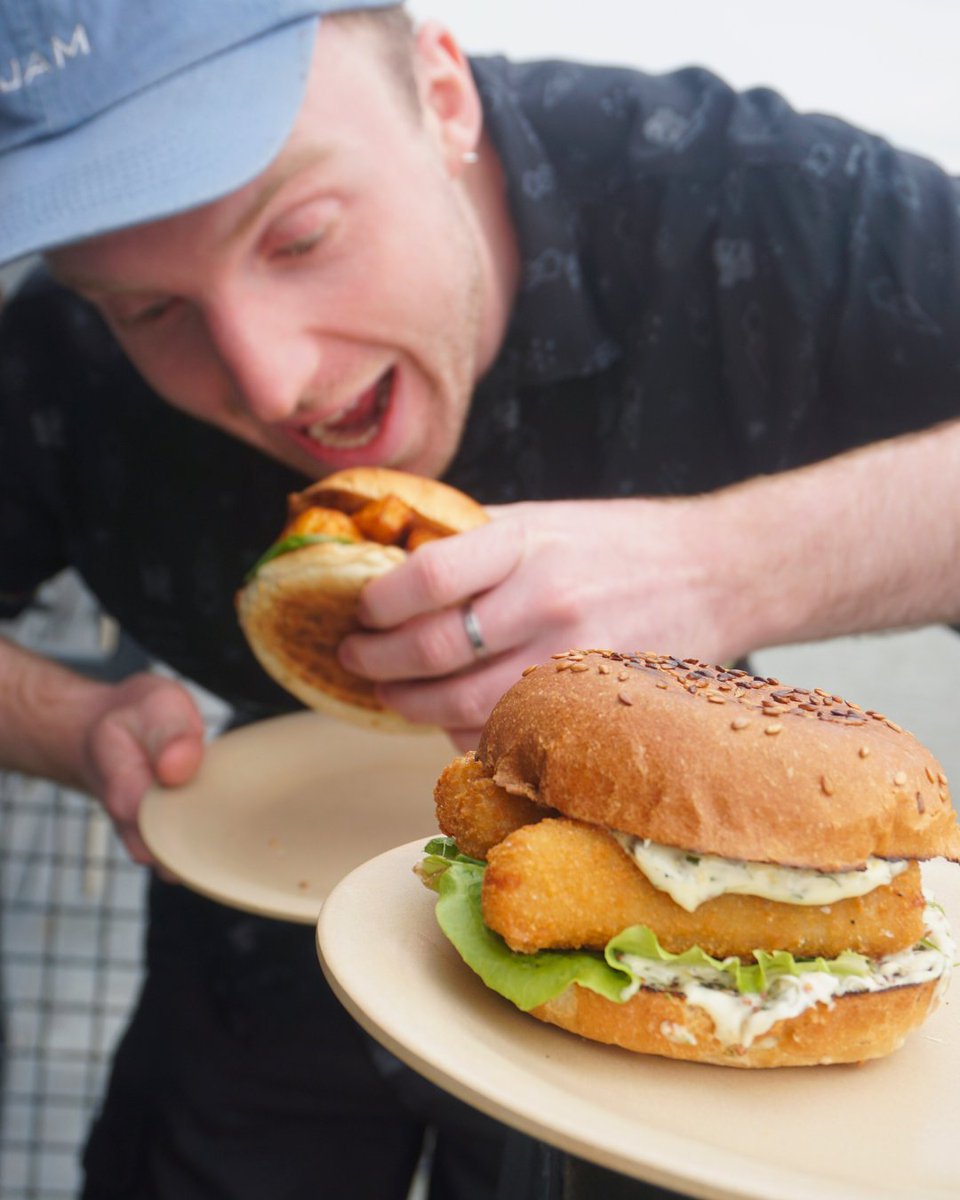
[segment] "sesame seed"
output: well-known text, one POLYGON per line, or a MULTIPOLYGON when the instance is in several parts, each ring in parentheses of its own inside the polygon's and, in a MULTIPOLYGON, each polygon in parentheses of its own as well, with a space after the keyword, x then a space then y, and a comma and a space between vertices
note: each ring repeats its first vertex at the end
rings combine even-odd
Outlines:
POLYGON ((707 697, 708 702, 715 704, 725 704, 725 699, 721 696, 714 694, 708 694, 707 697))
POLYGON ((570 668, 571 672, 579 673, 591 670, 588 664, 579 661, 572 664, 570 668))
POLYGON ((668 684, 663 681, 658 681, 655 686, 659 689, 664 690, 668 689, 668 684))
POLYGON ((749 718, 738 716, 731 721, 730 729, 737 730, 741 730, 747 727, 750 723, 749 718))
POLYGON ((834 785, 827 775, 823 775, 820 779, 820 785, 822 790, 825 795, 830 796, 834 795, 834 785))
POLYGON ((629 678, 629 674, 625 671, 621 671, 617 677, 618 681, 625 682, 629 678))
POLYGON ((605 675, 610 673, 610 669, 607 663, 601 663, 598 667, 598 674, 605 675))
POLYGON ((868 757, 870 753, 869 747, 865 746, 861 746, 858 751, 860 759, 864 759, 868 757))
POLYGON ((891 720, 887 719, 885 722, 888 728, 889 728, 895 732, 899 733, 903 732, 901 726, 891 720))
POLYGON ((618 693, 618 700, 623 704, 629 706, 633 706, 633 700, 629 696, 622 692, 618 693))
POLYGON ((925 813, 925 804, 922 796, 920 792, 916 792, 916 804, 918 813, 922 815, 925 813))
POLYGON ((894 776, 893 782, 897 786, 901 787, 907 783, 907 774, 903 771, 898 771, 894 776))
POLYGON ((783 727, 780 723, 775 722, 765 727, 764 733, 768 735, 776 735, 780 733, 783 727))
POLYGON ((525 668, 522 672, 522 678, 527 676, 537 669, 536 665, 532 665, 525 668))
POLYGON ((936 774, 928 764, 925 768, 925 773, 930 783, 937 783, 937 778, 936 774))
POLYGON ((946 775, 941 771, 937 775, 938 781, 941 785, 946 785, 948 781, 946 775))

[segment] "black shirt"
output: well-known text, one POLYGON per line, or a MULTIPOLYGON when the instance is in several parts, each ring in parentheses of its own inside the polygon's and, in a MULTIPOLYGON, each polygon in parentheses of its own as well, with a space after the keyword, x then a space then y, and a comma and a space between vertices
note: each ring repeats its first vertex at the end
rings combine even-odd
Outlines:
MULTIPOLYGON (((929 162, 903 153, 832 118, 799 116, 769 90, 737 94, 706 71, 690 69, 663 76, 561 63, 514 65, 492 58, 474 62, 489 131, 503 160, 522 257, 522 282, 502 354, 476 390, 463 441, 446 478, 488 503, 517 499, 690 493, 813 460, 865 442, 954 417, 960 395, 960 195, 954 181, 929 162)), ((66 565, 76 567, 104 606, 147 651, 253 716, 296 706, 257 666, 237 627, 231 598, 243 575, 282 524, 286 493, 305 481, 245 445, 167 406, 139 379, 90 307, 39 276, 8 306, 0 330, 0 585, 8 616, 22 607, 38 584, 66 565)))

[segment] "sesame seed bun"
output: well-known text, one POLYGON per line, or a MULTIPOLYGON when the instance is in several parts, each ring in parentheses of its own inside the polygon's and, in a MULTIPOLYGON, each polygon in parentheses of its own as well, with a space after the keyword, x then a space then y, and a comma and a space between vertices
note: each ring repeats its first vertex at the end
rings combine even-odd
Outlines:
POLYGON ((924 1021, 937 1006, 942 988, 938 980, 866 993, 856 993, 836 998, 830 1006, 818 1004, 795 1017, 777 1022, 748 1047, 725 1044, 716 1037, 711 1019, 707 1012, 674 993, 644 989, 620 1005, 574 983, 551 1001, 530 1011, 534 1017, 590 1039, 634 1051, 690 1061, 742 1068, 771 1068, 857 1063, 891 1054, 902 1045, 907 1035, 924 1021))
MULTIPOLYGON (((405 561, 408 552, 399 546, 367 541, 348 543, 333 541, 310 544, 282 553, 263 564, 237 594, 236 603, 240 625, 258 661, 273 679, 307 706, 368 727, 400 731, 412 728, 400 715, 384 709, 375 696, 372 684, 341 667, 336 650, 345 635, 360 628, 356 613, 359 594, 366 583, 405 561)), ((419 525, 442 537, 477 527, 489 520, 484 509, 466 495, 436 480, 382 468, 360 467, 337 472, 288 499, 290 518, 315 505, 353 514, 369 502, 395 495, 414 511, 419 525)))
POLYGON ((960 832, 943 769, 931 753, 893 721, 821 691, 792 688, 742 672, 654 654, 625 655, 606 651, 572 651, 530 670, 498 702, 483 731, 476 755, 488 775, 502 788, 561 814, 699 853, 829 871, 857 868, 870 857, 960 860, 960 832))

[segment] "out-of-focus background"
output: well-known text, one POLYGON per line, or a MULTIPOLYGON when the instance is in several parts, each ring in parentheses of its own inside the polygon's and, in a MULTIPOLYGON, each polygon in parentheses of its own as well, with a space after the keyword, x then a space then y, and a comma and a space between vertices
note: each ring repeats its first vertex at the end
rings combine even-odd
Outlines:
MULTIPOLYGON (((86 798, 43 783, 0 774, 0 963, 7 1036, 6 1077, 0 1102, 0 1200, 68 1200, 77 1193, 78 1149, 99 1098, 107 1062, 139 983, 144 874, 125 860, 106 821, 86 798)), ((587 5, 560 5, 521 0, 417 0, 410 6, 419 19, 437 18, 450 26, 468 51, 523 57, 559 57, 614 62, 659 71, 693 63, 708 66, 740 87, 772 85, 798 108, 839 115, 960 172, 960 89, 954 54, 960 42, 960 6, 953 0, 811 0, 800 6, 775 5, 766 0, 680 0, 669 6, 636 0, 593 0, 587 5)), ((959 716, 952 679, 960 673, 960 637, 947 629, 934 628, 767 650, 754 657, 755 668, 794 684, 819 686, 892 716, 932 746, 952 778, 960 779, 959 716)), ((67 574, 47 587, 30 613, 0 631, 85 668, 109 675, 129 671, 138 659, 75 577, 67 574)), ((223 710, 210 698, 202 697, 212 733, 223 719, 223 710)), ((0 287, 10 291, 22 276, 22 267, 0 269, 0 287)))

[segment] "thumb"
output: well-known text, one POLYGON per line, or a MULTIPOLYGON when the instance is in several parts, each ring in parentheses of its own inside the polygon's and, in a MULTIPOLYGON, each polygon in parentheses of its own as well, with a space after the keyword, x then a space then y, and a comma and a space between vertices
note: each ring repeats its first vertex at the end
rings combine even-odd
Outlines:
POLYGON ((146 740, 146 749, 156 782, 167 787, 181 786, 191 780, 198 770, 203 757, 203 731, 197 729, 192 721, 173 723, 164 727, 155 727, 149 731, 146 740))

